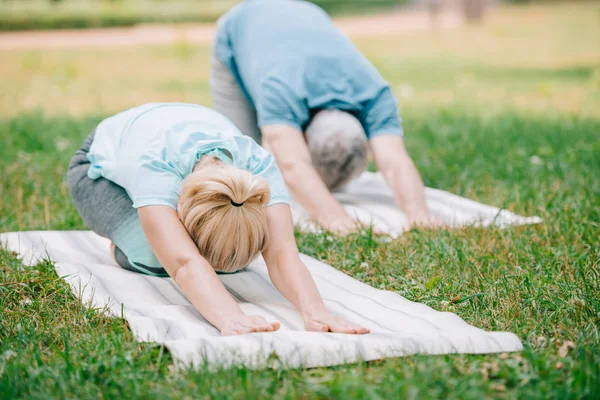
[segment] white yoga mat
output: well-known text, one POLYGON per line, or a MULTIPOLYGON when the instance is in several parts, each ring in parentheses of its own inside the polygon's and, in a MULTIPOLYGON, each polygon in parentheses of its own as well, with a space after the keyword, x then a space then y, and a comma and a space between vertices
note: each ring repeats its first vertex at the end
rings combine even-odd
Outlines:
MULTIPOLYGON (((342 190, 335 193, 335 197, 343 204, 349 214, 366 226, 373 225, 375 230, 395 236, 401 235, 406 227, 406 217, 396 203, 390 190, 381 174, 365 172, 361 177, 354 181, 342 190)), ((503 228, 512 225, 520 225, 541 223, 542 219, 538 217, 523 217, 508 211, 476 202, 438 189, 426 188, 425 193, 427 206, 433 214, 441 218, 451 227, 484 227, 493 225, 503 228)), ((292 201, 292 211, 295 223, 304 231, 314 231, 319 229, 311 221, 309 216, 298 203, 292 201)))
POLYGON ((316 282, 329 310, 342 317, 370 328, 372 333, 366 336, 305 332, 300 314, 271 284, 263 260, 258 260, 241 273, 219 276, 244 312, 282 322, 279 332, 223 337, 198 313, 171 279, 146 276, 119 268, 109 255, 109 241, 89 231, 6 232, 0 235, 0 244, 18 253, 26 264, 34 264, 45 258, 54 261, 57 274, 69 283, 75 296, 90 307, 107 307, 112 314, 126 318, 137 340, 165 344, 178 364, 199 366, 206 362, 211 369, 243 364, 253 369, 272 366, 295 367, 317 367, 415 354, 488 353, 517 351, 523 349, 519 338, 509 332, 488 332, 471 326, 452 313, 435 311, 427 306, 410 301, 393 292, 374 289, 308 256, 302 256, 316 282))

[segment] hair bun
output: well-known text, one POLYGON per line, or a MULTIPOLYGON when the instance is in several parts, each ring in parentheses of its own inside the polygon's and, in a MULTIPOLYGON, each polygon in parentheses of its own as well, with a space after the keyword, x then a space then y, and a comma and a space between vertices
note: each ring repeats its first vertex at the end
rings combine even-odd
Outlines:
POLYGON ((267 242, 268 232, 265 210, 270 198, 270 189, 266 180, 259 176, 254 176, 248 171, 227 165, 200 168, 185 178, 181 190, 178 204, 180 219, 196 245, 201 256, 205 258, 215 270, 225 272, 234 272, 243 268, 256 258, 267 242))

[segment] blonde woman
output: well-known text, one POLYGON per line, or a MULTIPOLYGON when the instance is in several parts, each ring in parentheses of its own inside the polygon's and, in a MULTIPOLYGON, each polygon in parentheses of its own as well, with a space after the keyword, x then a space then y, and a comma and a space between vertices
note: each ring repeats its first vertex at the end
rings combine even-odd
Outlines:
POLYGON ((272 282, 303 315, 306 330, 359 334, 369 333, 366 329, 336 317, 327 310, 307 268, 300 260, 293 233, 293 224, 284 183, 273 157, 250 138, 242 135, 229 120, 213 110, 198 105, 175 103, 153 103, 143 105, 120 113, 101 122, 72 159, 68 172, 69 188, 77 210, 89 228, 112 241, 114 258, 123 268, 150 275, 171 276, 202 315, 225 335, 275 331, 280 327, 278 322, 268 322, 261 317, 245 315, 217 277, 216 272, 234 272, 243 268, 261 253, 265 259, 272 282))

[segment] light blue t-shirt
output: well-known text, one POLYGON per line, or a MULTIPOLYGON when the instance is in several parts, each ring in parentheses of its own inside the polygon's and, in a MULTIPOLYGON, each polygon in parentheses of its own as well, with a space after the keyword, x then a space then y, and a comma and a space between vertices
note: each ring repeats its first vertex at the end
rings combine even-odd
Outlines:
POLYGON ((242 135, 232 122, 214 110, 199 105, 178 103, 149 103, 120 113, 104 120, 98 125, 93 143, 87 156, 91 164, 88 175, 92 179, 103 177, 123 187, 129 195, 135 208, 151 205, 163 205, 176 208, 183 179, 190 174, 202 155, 219 148, 220 158, 238 168, 244 169, 267 180, 271 191, 271 199, 269 205, 288 202, 288 194, 281 174, 273 156, 250 138, 242 135), (226 158, 227 153, 231 155, 230 161, 226 158))
MULTIPOLYGON (((209 153, 214 154, 225 162, 265 179, 269 185, 271 194, 269 205, 280 203, 289 203, 288 193, 274 157, 250 138, 241 134, 232 122, 214 110, 199 105, 178 103, 149 103, 120 113, 104 120, 97 127, 94 139, 87 156, 91 164, 87 175, 92 179, 105 178, 124 188, 132 200, 135 208, 153 205, 164 205, 176 209, 180 191, 184 178, 190 175, 202 155, 209 153)), ((166 275, 150 248, 138 219, 121 227, 112 240, 127 256, 131 264, 142 272, 160 275, 166 275)))
POLYGON ((396 101, 388 84, 348 38, 337 29, 328 15, 318 6, 304 0, 246 0, 232 9, 219 23, 215 47, 215 53, 218 60, 229 68, 256 110, 259 127, 276 124, 289 125, 299 130, 304 130, 315 112, 321 109, 334 108, 351 112, 359 119, 369 139, 382 134, 403 135, 396 101))

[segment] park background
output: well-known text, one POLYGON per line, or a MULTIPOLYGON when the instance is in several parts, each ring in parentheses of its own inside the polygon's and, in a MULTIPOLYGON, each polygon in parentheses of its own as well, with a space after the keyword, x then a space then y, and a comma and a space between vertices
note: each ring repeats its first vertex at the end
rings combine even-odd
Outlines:
MULTIPOLYGON (((81 306, 48 262, 27 268, 11 253, 0 249, 0 399, 15 398, 333 398, 598 398, 600 394, 600 273, 599 269, 600 167, 600 3, 593 1, 530 1, 486 2, 483 9, 467 3, 478 0, 428 2, 317 0, 390 82, 400 104, 408 148, 428 185, 522 214, 542 216, 544 223, 536 226, 411 232, 392 242, 378 241, 367 232, 343 238, 327 234, 295 234, 300 249, 377 288, 390 290, 439 310, 454 312, 471 324, 484 329, 514 331, 522 340, 526 349, 518 354, 482 355, 417 356, 329 368, 251 371, 240 367, 212 374, 206 370, 175 370, 168 352, 160 346, 135 342, 125 321, 81 306)), ((112 113, 150 101, 181 101, 211 105, 208 78, 213 21, 236 2, 225 0, 21 0, 0 0, 0 107, 0 232, 40 229, 85 229, 69 198, 65 175, 70 157, 97 123, 112 113)))

